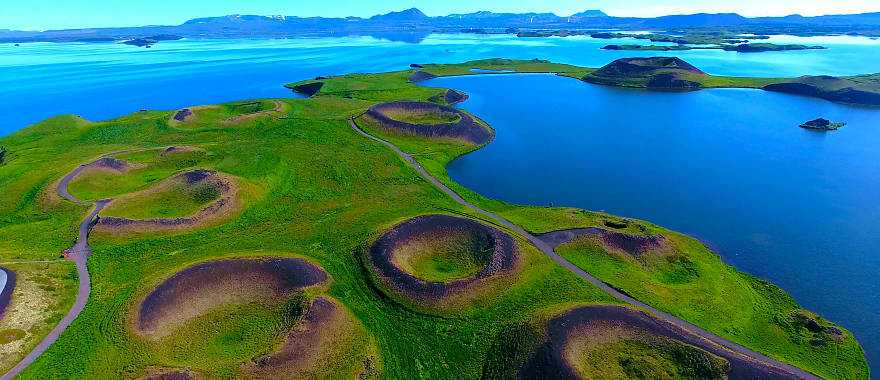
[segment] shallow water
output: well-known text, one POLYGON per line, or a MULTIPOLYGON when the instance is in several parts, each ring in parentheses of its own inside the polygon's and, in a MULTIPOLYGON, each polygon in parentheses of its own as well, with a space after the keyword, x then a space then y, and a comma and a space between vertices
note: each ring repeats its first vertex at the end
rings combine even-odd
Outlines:
POLYGON ((57 114, 74 113, 96 121, 111 118, 143 109, 174 109, 192 105, 264 97, 281 97, 291 95, 282 84, 321 75, 406 69, 410 63, 448 63, 484 58, 501 57, 526 59, 539 58, 565 63, 596 67, 625 56, 678 55, 713 75, 792 76, 810 74, 849 75, 880 71, 880 41, 854 37, 823 40, 830 50, 779 52, 748 54, 710 50, 677 52, 625 52, 600 50, 602 46, 615 43, 645 44, 649 41, 630 39, 601 40, 583 36, 564 38, 517 38, 512 35, 430 35, 418 44, 366 37, 310 38, 267 40, 196 40, 164 41, 148 49, 119 44, 60 43, 0 44, 0 115, 0 136, 57 114))
POLYGON ((698 237, 707 242, 736 268, 781 285, 803 305, 854 331, 867 351, 876 374, 880 360, 880 282, 875 280, 880 268, 880 148, 880 110, 850 107, 815 99, 753 90, 725 89, 683 93, 662 93, 597 86, 566 78, 542 75, 494 75, 442 78, 429 81, 425 85, 455 88, 471 95, 462 106, 490 123, 497 131, 496 140, 484 148, 454 161, 448 168, 452 179, 486 196, 522 204, 572 206, 643 219, 698 237), (843 130, 827 133, 804 130, 797 125, 820 116, 849 123, 843 130))

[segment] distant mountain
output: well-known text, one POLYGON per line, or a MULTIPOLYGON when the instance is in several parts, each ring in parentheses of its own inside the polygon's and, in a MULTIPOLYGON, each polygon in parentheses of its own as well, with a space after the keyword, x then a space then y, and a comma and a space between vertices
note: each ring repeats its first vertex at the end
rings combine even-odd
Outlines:
POLYGON ((748 19, 738 14, 732 13, 713 14, 702 13, 690 15, 676 15, 664 16, 645 20, 644 25, 652 27, 672 28, 691 27, 704 27, 735 26, 740 26, 748 23, 748 19))
POLYGON ((370 18, 369 20, 378 21, 383 21, 387 22, 391 21, 404 22, 421 22, 430 20, 430 17, 426 16, 422 11, 416 8, 412 8, 405 10, 396 12, 392 12, 382 15, 377 15, 370 18))
POLYGON ((572 15, 572 17, 609 17, 606 13, 600 10, 588 10, 583 12, 577 13, 572 15))
POLYGON ((196 38, 224 38, 249 37, 280 38, 294 36, 333 35, 370 35, 410 42, 419 40, 430 33, 440 32, 507 33, 521 31, 601 29, 636 30, 640 29, 673 30, 711 28, 727 28, 741 32, 822 34, 827 33, 861 33, 880 36, 880 13, 805 17, 798 15, 775 17, 747 18, 734 13, 710 14, 674 15, 651 18, 615 17, 598 10, 589 10, 568 16, 561 16, 551 13, 496 13, 487 11, 432 17, 415 8, 365 18, 355 17, 336 18, 281 16, 235 15, 192 19, 176 26, 156 26, 59 30, 41 32, 0 30, 0 42, 128 41, 160 35, 196 38))

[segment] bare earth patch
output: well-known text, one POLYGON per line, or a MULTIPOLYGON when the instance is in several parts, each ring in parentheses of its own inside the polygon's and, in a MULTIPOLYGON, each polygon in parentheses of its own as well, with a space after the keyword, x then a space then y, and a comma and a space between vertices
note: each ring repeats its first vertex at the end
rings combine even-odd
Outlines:
POLYGON ((278 350, 243 366, 242 373, 248 378, 273 379, 318 378, 328 375, 340 378, 373 377, 378 374, 377 359, 369 350, 357 349, 358 335, 363 335, 361 326, 347 310, 335 300, 324 296, 314 299, 302 319, 290 330, 285 341, 278 350), (357 355, 355 368, 335 368, 341 364, 341 355, 348 356, 357 355), (354 352, 348 352, 354 347, 354 352), (345 373, 339 371, 353 371, 345 373))

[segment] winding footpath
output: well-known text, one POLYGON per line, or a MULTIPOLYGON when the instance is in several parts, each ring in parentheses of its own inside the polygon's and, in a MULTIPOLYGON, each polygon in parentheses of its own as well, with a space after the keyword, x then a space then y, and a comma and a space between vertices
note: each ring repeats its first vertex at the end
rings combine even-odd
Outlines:
MULTIPOLYGON (((87 259, 91 254, 91 250, 88 244, 88 235, 97 220, 98 214, 109 202, 109 200, 101 200, 94 203, 93 209, 80 224, 78 237, 75 244, 67 252, 67 259, 74 262, 76 266, 79 280, 78 292, 74 303, 71 308, 58 324, 29 354, 7 373, 2 376, 0 380, 9 380, 16 376, 31 364, 54 343, 78 316, 85 306, 88 300, 91 288, 90 283, 90 278, 87 266, 87 259)), ((88 204, 72 196, 68 191, 68 185, 77 175, 85 169, 87 165, 81 165, 62 179, 57 188, 58 195, 67 200, 82 205, 88 204)))
POLYGON ((760 363, 772 369, 781 376, 803 379, 820 379, 817 376, 799 368, 779 361, 753 351, 741 345, 716 335, 670 314, 659 310, 635 299, 614 288, 576 266, 556 253, 553 246, 519 226, 494 213, 486 211, 469 202, 429 173, 411 156, 390 142, 372 135, 361 129, 352 118, 349 122, 351 128, 359 135, 387 146, 419 173, 427 181, 461 205, 489 218, 525 238, 542 252, 558 264, 599 288, 618 300, 625 303, 647 311, 675 326, 707 342, 721 347, 740 356, 745 360, 760 363))

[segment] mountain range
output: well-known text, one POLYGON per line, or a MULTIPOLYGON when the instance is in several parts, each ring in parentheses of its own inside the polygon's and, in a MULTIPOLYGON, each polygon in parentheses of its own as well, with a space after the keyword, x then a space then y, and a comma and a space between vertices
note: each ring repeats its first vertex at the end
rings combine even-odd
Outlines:
POLYGON ((518 30, 567 29, 619 29, 623 30, 656 29, 669 30, 711 28, 725 28, 744 32, 812 34, 845 33, 880 35, 880 12, 871 13, 806 17, 798 15, 750 18, 735 13, 675 15, 647 18, 609 16, 600 10, 589 10, 568 16, 559 16, 552 13, 496 13, 487 11, 431 17, 416 8, 368 17, 353 17, 338 18, 279 16, 235 15, 192 19, 176 26, 153 26, 35 31, 13 31, 0 29, 0 42, 14 42, 113 41, 161 36, 168 40, 171 36, 213 38, 236 37, 274 37, 324 35, 369 35, 446 32, 507 33, 518 30))

